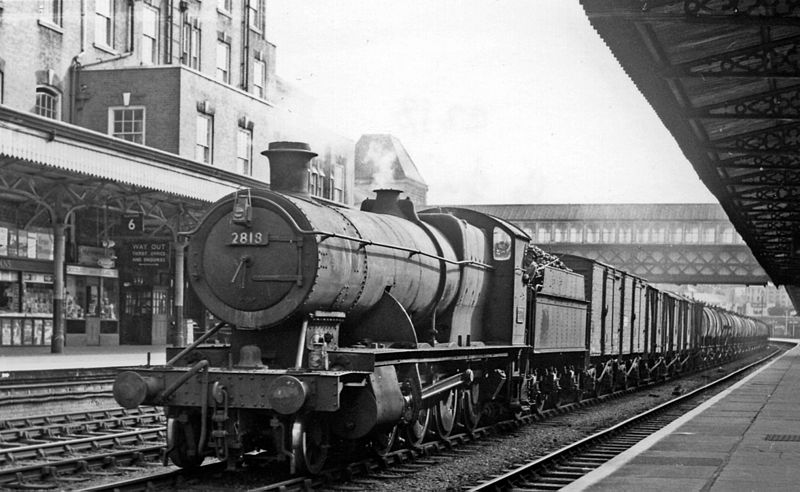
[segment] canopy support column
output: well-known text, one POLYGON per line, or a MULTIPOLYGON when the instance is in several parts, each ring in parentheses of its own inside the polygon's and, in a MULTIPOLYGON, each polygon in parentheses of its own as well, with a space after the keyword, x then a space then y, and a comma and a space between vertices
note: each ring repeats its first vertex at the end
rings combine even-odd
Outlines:
POLYGON ((51 342, 51 353, 62 353, 64 349, 65 339, 64 295, 65 279, 65 229, 67 228, 59 216, 53 223, 54 239, 54 287, 53 298, 53 332, 51 342))
POLYGON ((175 242, 175 268, 174 291, 174 319, 176 327, 176 339, 175 341, 177 346, 185 346, 187 343, 187 329, 184 317, 184 261, 186 242, 183 236, 178 236, 175 242))

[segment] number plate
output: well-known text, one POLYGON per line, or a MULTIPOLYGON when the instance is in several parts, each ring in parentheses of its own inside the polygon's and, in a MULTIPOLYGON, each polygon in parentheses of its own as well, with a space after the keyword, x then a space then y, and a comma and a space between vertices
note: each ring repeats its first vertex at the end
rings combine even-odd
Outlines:
POLYGON ((242 232, 231 232, 230 234, 231 240, 229 244, 232 246, 250 246, 254 245, 261 246, 268 244, 268 235, 262 232, 248 231, 242 232))

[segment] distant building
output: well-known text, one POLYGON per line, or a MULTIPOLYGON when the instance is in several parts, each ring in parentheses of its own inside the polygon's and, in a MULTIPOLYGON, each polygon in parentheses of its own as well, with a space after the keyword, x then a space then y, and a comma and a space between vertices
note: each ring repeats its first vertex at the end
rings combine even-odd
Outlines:
POLYGON ((355 147, 355 173, 356 205, 364 199, 374 197, 374 189, 392 188, 403 191, 406 197, 410 198, 417 208, 425 207, 428 187, 410 156, 398 139, 390 134, 371 134, 361 136, 355 147))

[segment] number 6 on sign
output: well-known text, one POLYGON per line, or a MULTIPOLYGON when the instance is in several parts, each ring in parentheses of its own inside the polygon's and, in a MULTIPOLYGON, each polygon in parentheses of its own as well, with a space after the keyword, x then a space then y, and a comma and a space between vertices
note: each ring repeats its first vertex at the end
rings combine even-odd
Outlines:
POLYGON ((140 234, 143 230, 143 221, 142 214, 134 213, 127 214, 123 214, 122 219, 122 228, 129 234, 140 234))

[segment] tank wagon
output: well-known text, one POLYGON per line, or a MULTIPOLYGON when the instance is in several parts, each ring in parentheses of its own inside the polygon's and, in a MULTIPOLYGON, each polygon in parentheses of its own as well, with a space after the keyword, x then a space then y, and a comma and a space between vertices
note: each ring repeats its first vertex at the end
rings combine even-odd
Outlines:
POLYGON ((426 439, 445 438, 457 429, 473 430, 479 424, 591 394, 740 354, 766 342, 766 329, 753 321, 656 290, 645 281, 605 265, 585 261, 571 272, 525 260, 530 237, 507 221, 466 209, 435 209, 420 213, 395 190, 379 190, 357 210, 310 197, 306 190, 308 164, 316 154, 304 143, 274 141, 265 152, 271 165, 271 189, 240 190, 215 202, 190 238, 186 267, 192 288, 207 309, 223 321, 184 350, 173 350, 166 365, 122 371, 114 383, 114 396, 124 408, 147 404, 164 406, 168 420, 168 457, 179 467, 194 467, 212 455, 235 467, 250 452, 260 452, 262 459, 286 462, 292 472, 318 473, 333 449, 365 446, 382 455, 398 445, 416 446, 426 439), (203 344, 226 324, 231 328, 230 343, 223 346, 203 344))

